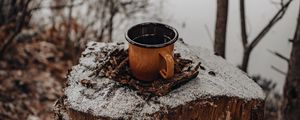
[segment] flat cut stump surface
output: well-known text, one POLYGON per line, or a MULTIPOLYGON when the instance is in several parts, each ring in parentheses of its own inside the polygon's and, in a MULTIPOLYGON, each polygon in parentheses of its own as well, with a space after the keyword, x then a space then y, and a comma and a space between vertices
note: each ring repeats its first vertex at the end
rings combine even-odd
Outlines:
POLYGON ((180 53, 182 58, 191 59, 196 64, 201 61, 198 76, 194 79, 165 95, 160 97, 154 96, 146 98, 138 94, 138 92, 110 79, 92 75, 97 67, 101 66, 108 59, 103 55, 96 54, 106 49, 111 49, 112 51, 116 49, 125 49, 127 45, 115 43, 104 43, 92 42, 88 43, 87 48, 82 54, 78 65, 74 66, 67 77, 68 82, 64 92, 65 96, 60 99, 55 106, 56 114, 56 118, 79 120, 90 119, 171 119, 200 119, 204 120, 213 119, 234 119, 238 120, 243 119, 263 119, 264 95, 262 89, 242 71, 230 64, 220 57, 214 55, 211 51, 197 47, 188 45, 179 40, 175 45, 175 53, 180 53))

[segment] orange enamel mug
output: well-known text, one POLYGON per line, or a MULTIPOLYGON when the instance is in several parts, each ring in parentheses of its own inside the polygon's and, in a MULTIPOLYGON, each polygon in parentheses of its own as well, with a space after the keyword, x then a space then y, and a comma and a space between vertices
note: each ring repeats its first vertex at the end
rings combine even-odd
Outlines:
POLYGON ((129 65, 133 76, 139 80, 146 81, 151 81, 156 80, 160 77, 167 79, 171 78, 174 74, 174 63, 173 54, 174 44, 178 38, 178 34, 177 30, 170 26, 160 23, 146 22, 148 23, 144 23, 138 24, 132 27, 125 33, 125 37, 129 44, 128 52, 129 56, 129 65))

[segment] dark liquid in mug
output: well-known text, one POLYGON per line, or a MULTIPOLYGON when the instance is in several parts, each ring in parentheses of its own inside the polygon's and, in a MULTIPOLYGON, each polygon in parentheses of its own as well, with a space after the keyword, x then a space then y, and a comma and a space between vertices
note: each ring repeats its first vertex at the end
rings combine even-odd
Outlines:
POLYGON ((145 35, 143 36, 138 37, 134 39, 133 40, 133 41, 143 44, 153 45, 162 44, 163 44, 171 40, 171 39, 166 36, 158 35, 145 35))

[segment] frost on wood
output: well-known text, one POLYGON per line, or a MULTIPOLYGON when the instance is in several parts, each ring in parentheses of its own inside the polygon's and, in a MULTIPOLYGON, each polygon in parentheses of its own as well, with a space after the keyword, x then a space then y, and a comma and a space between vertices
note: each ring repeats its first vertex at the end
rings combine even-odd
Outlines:
MULTIPOLYGON (((211 51, 197 47, 187 45, 180 41, 175 44, 175 52, 180 53, 183 58, 192 59, 196 64, 200 61, 202 65, 197 78, 161 97, 152 97, 149 99, 145 99, 138 95, 137 92, 129 88, 125 87, 114 81, 107 78, 103 78, 91 76, 96 66, 99 67, 108 59, 107 54, 95 54, 105 49, 112 51, 115 49, 125 49, 125 44, 109 43, 102 43, 92 42, 88 43, 87 48, 82 54, 78 65, 74 66, 68 76, 68 84, 65 90, 66 99, 64 100, 67 107, 75 111, 86 113, 103 118, 111 118, 116 119, 120 118, 129 119, 144 119, 152 117, 159 112, 169 112, 174 108, 181 107, 186 104, 191 104, 196 101, 207 99, 208 100, 213 100, 214 98, 219 96, 223 98, 232 98, 244 100, 245 102, 253 100, 259 100, 263 101, 264 97, 265 97, 260 87, 244 73, 232 65, 228 63, 220 57, 214 55, 211 51), (83 80, 88 80, 93 83, 93 87, 87 87, 80 82, 83 80)), ((214 102, 207 102, 212 104, 214 102)))

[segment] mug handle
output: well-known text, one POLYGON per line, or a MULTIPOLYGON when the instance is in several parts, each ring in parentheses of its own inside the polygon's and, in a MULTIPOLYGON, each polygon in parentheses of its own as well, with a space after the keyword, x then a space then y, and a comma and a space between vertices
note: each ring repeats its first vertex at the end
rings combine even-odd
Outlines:
POLYGON ((164 69, 164 68, 160 70, 160 72, 161 76, 165 79, 167 79, 171 78, 174 74, 174 60, 172 56, 173 55, 171 55, 168 53, 164 51, 163 51, 159 53, 160 55, 161 56, 162 56, 166 64, 166 69, 164 69))

